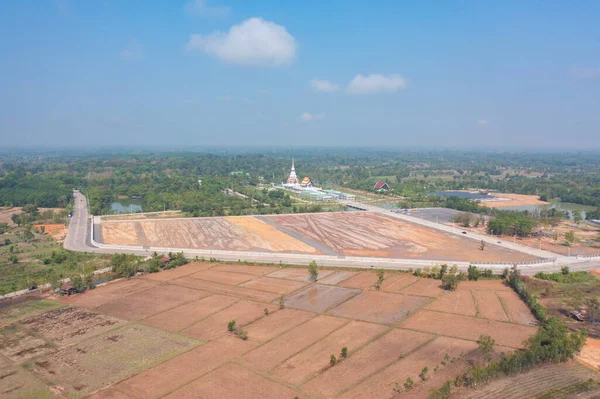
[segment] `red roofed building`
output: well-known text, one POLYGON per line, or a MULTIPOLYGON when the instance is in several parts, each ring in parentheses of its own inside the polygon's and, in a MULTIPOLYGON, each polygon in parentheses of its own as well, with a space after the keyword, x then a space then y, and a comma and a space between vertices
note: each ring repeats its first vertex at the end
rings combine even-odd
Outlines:
POLYGON ((377 191, 383 190, 387 191, 391 189, 390 188, 389 186, 386 182, 378 181, 377 181, 374 186, 373 189, 377 191))

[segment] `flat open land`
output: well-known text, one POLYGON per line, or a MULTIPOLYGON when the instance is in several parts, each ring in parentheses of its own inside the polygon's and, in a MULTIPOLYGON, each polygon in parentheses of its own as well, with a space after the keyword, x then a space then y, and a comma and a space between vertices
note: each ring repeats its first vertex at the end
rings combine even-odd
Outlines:
POLYGON ((523 261, 533 259, 530 255, 491 245, 489 251, 480 251, 478 241, 443 232, 419 225, 366 212, 348 212, 346 213, 323 213, 296 215, 278 215, 268 217, 279 225, 332 249, 338 254, 350 256, 429 259, 436 260, 523 261))
POLYGON ((127 399, 154 398, 308 398, 380 398, 392 397, 396 382, 403 383, 409 375, 415 382, 414 397, 426 397, 429 390, 439 388, 445 380, 463 373, 469 363, 481 357, 476 341, 480 334, 490 334, 497 342, 496 352, 517 349, 537 328, 527 325, 533 317, 513 292, 497 281, 462 282, 457 292, 442 291, 437 280, 423 279, 401 273, 388 273, 379 292, 370 286, 376 276, 375 271, 343 272, 322 269, 323 282, 307 282, 308 269, 196 262, 167 271, 126 280, 116 280, 82 294, 17 305, 1 309, 0 318, 5 324, 0 330, 0 398, 52 398, 55 391, 64 398, 127 399), (248 333, 246 341, 227 331, 227 323, 233 320, 248 333), (417 375, 425 365, 432 371, 430 380, 421 381, 417 375), (349 288, 340 285, 354 278, 350 285, 364 288, 349 288), (279 308, 279 295, 284 295, 284 309, 279 308), (483 302, 492 310, 475 309, 483 302), (442 365, 445 354, 455 359, 442 365), (332 354, 339 360, 333 365, 329 362, 332 354), (347 358, 340 356, 345 346, 347 358))
POLYGON ((303 253, 316 254, 320 252, 307 244, 290 236, 254 217, 229 217, 221 218, 169 219, 128 221, 103 221, 101 226, 102 230, 102 238, 105 244, 134 245, 144 245, 157 247, 188 248, 223 250, 277 252, 303 253))
POLYGON ((508 193, 491 193, 496 198, 481 201, 482 205, 491 208, 495 208, 514 207, 523 206, 546 205, 550 203, 541 201, 537 195, 528 195, 508 193))
POLYGON ((255 216, 130 220, 103 220, 100 226, 104 244, 191 249, 244 251, 372 257, 408 258, 445 261, 510 262, 529 261, 535 259, 531 255, 489 244, 484 251, 479 250, 479 241, 371 212, 331 212, 325 213, 255 216))

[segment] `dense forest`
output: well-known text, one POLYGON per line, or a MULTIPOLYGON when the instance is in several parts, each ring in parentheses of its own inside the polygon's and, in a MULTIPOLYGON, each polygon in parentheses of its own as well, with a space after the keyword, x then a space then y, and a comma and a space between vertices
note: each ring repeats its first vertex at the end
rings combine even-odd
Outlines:
POLYGON ((543 199, 555 198, 584 205, 600 206, 600 157, 595 153, 541 153, 537 154, 519 153, 440 151, 398 151, 367 149, 303 149, 281 150, 177 152, 126 151, 86 153, 65 152, 0 155, 0 206, 18 206, 33 204, 39 207, 63 207, 68 203, 70 190, 77 187, 89 196, 91 211, 95 214, 110 213, 110 203, 117 199, 136 197, 143 198, 145 211, 179 209, 196 216, 296 211, 285 196, 270 195, 264 190, 246 190, 259 184, 282 183, 288 176, 292 155, 296 160, 296 169, 300 176, 309 176, 316 185, 372 190, 375 181, 382 180, 392 185, 394 195, 403 197, 406 203, 423 201, 428 191, 475 188, 538 195, 543 199), (249 199, 226 195, 221 191, 226 188, 249 194, 249 199))

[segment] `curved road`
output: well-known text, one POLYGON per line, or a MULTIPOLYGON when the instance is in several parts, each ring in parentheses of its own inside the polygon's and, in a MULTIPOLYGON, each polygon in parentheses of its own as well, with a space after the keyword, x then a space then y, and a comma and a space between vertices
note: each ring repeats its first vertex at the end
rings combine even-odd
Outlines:
MULTIPOLYGON (((279 253, 261 253, 230 251, 218 251, 172 248, 147 248, 112 245, 105 245, 97 246, 92 244, 90 230, 91 222, 88 214, 87 199, 81 192, 74 191, 74 210, 66 239, 64 243, 64 248, 75 251, 110 254, 117 253, 129 253, 146 256, 155 251, 161 253, 183 251, 186 257, 191 258, 197 257, 212 258, 227 261, 243 261, 265 263, 279 263, 305 265, 314 260, 319 264, 325 266, 360 268, 381 268, 397 270, 406 270, 413 268, 431 266, 442 262, 439 261, 406 259, 391 259, 318 255, 283 254, 279 253)), ((524 274, 534 274, 541 271, 547 272, 558 271, 562 265, 568 265, 572 271, 581 270, 600 269, 600 258, 584 259, 571 258, 508 242, 496 243, 497 239, 481 235, 470 233, 470 239, 483 240, 491 244, 498 245, 545 258, 556 258, 556 262, 541 264, 521 265, 520 268, 524 274)), ((390 217, 404 220, 462 236, 462 230, 449 226, 434 223, 407 215, 394 213, 369 205, 354 202, 348 204, 390 217)), ((462 270, 466 270, 470 262, 448 262, 456 265, 462 270)), ((491 267, 498 273, 508 265, 490 265, 484 267, 491 267)))

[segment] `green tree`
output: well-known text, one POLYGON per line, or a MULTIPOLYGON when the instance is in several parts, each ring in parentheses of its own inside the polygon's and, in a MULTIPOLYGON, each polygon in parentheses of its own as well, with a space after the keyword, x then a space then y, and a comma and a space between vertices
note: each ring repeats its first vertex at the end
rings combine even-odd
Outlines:
POLYGON ((26 241, 27 242, 28 242, 34 238, 34 235, 30 228, 27 228, 24 232, 23 236, 26 241))
POLYGON ((476 281, 478 280, 480 276, 480 272, 477 267, 473 265, 469 265, 468 270, 468 279, 472 281, 476 281))
POLYGON ((316 261, 312 260, 314 261, 311 261, 308 267, 309 273, 309 279, 314 282, 316 282, 317 281, 319 272, 318 271, 318 267, 316 261))
POLYGON ((336 364, 337 363, 337 359, 336 359, 335 355, 332 354, 330 357, 330 365, 332 365, 332 366, 336 364))
POLYGON ((22 224, 20 215, 16 214, 12 214, 11 217, 12 222, 18 226, 20 227, 21 224, 21 222, 22 224))
POLYGON ((573 212, 573 220, 574 220, 576 224, 580 224, 583 218, 582 219, 582 215, 581 211, 575 210, 573 212))
POLYGON ((481 334, 478 341, 479 349, 483 355, 487 362, 491 361, 492 356, 492 352, 495 344, 495 340, 490 336, 481 334))
POLYGON ((575 235, 573 231, 569 231, 564 234, 564 236, 566 241, 570 244, 574 243, 575 239, 575 235))

